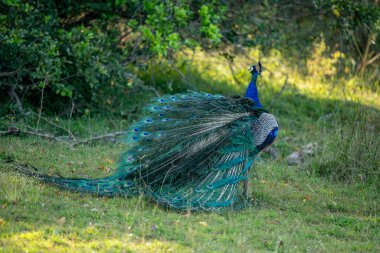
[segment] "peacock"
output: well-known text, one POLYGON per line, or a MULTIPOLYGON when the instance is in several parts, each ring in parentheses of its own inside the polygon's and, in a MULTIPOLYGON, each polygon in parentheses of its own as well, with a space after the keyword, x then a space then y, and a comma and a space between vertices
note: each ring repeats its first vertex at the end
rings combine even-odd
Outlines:
POLYGON ((130 128, 126 141, 130 147, 121 157, 117 171, 111 176, 95 179, 53 177, 30 170, 22 169, 23 173, 64 189, 101 196, 133 196, 143 194, 154 201, 161 205, 176 209, 189 210, 201 210, 216 211, 220 209, 237 205, 242 198, 239 192, 239 183, 243 182, 245 195, 247 195, 248 179, 248 172, 252 166, 257 155, 273 143, 278 133, 278 123, 275 117, 263 108, 260 102, 256 83, 262 68, 259 61, 258 66, 254 65, 250 67, 252 78, 244 97, 236 96, 230 97, 202 92, 188 91, 188 92, 154 98, 144 108, 144 117, 130 128))

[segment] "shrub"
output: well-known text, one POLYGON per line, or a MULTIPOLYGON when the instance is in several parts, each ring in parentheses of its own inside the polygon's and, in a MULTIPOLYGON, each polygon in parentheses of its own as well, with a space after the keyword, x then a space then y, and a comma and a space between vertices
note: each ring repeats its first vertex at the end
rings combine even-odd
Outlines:
POLYGON ((218 26, 223 8, 216 8, 221 4, 215 3, 206 4, 194 2, 190 6, 184 1, 130 1, 82 1, 78 2, 66 1, 31 1, 8 0, 0 3, 0 56, 0 92, 5 95, 0 97, 1 103, 10 105, 10 109, 22 112, 25 105, 40 107, 42 102, 43 107, 53 112, 63 112, 69 113, 74 102, 76 111, 83 112, 89 108, 101 111, 118 111, 123 102, 123 97, 134 84, 140 84, 139 80, 124 67, 129 63, 144 64, 154 57, 170 57, 183 46, 189 47, 215 45, 220 42, 221 35, 218 26))
MULTIPOLYGON (((94 21, 89 25, 79 24, 74 26, 65 24, 64 19, 59 16, 61 11, 50 1, 27 2, 14 0, 2 3, 0 17, 0 31, 2 35, 0 42, 0 53, 1 57, 0 68, 1 77, 0 82, 0 93, 9 93, 12 99, 12 105, 16 106, 19 111, 23 110, 22 106, 29 105, 39 107, 42 97, 44 101, 43 107, 48 109, 59 111, 65 109, 70 113, 71 100, 75 101, 76 108, 82 111, 88 107, 111 108, 115 106, 112 100, 115 94, 122 94, 128 83, 134 83, 134 76, 127 72, 122 63, 125 58, 122 53, 122 49, 118 48, 118 41, 115 35, 115 29, 105 29, 108 23, 102 19, 94 21)), ((6 104, 8 96, 1 96, 2 102, 6 104)))

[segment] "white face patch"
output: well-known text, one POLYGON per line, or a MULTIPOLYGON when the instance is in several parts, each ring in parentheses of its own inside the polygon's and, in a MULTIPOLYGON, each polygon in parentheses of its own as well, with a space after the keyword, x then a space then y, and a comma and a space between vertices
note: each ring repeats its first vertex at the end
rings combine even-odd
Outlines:
POLYGON ((266 113, 262 113, 258 119, 253 123, 252 128, 252 132, 255 139, 255 145, 258 146, 264 143, 265 140, 271 131, 276 127, 278 128, 278 123, 276 119, 272 114, 266 113))

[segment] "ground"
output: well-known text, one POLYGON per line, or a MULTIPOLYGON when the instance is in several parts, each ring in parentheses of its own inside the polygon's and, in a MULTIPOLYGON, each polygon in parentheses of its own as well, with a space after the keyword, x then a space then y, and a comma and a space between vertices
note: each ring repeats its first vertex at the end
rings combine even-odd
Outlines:
MULTIPOLYGON (((19 251, 37 252, 44 251, 55 252, 78 251, 91 252, 95 251, 156 252, 236 252, 279 251, 342 251, 376 251, 380 249, 379 238, 380 234, 378 213, 379 199, 376 189, 365 184, 345 184, 335 183, 320 177, 312 176, 302 168, 285 166, 282 161, 273 161, 269 158, 261 158, 255 166, 258 177, 251 180, 251 207, 238 211, 227 210, 220 213, 200 212, 196 213, 178 212, 160 207, 144 198, 101 198, 64 191, 29 179, 16 180, 16 184, 21 192, 21 197, 13 203, 2 199, 0 211, 0 245, 5 252, 19 251)), ((104 171, 109 167, 114 168, 118 155, 123 149, 123 144, 108 144, 89 146, 82 146, 72 149, 66 145, 30 138, 7 137, 0 140, 2 159, 0 166, 9 181, 20 175, 12 174, 13 166, 7 159, 15 159, 43 168, 48 167, 53 173, 57 168, 65 176, 97 176, 112 173, 104 171)))
MULTIPOLYGON (((103 198, 64 191, 14 173, 14 162, 33 164, 43 172, 71 177, 98 177, 111 174, 116 169, 119 155, 127 148, 122 142, 111 143, 99 142, 75 147, 30 136, 8 136, 0 138, 0 247, 3 252, 274 252, 359 252, 380 252, 379 183, 373 177, 380 174, 375 162, 379 154, 378 135, 367 127, 368 119, 379 117, 379 95, 369 90, 356 89, 349 94, 342 95, 340 83, 333 87, 320 84, 315 80, 300 80, 295 73, 289 73, 289 83, 281 93, 286 75, 272 71, 272 76, 262 77, 262 103, 279 119, 280 131, 275 145, 280 157, 274 161, 269 155, 263 154, 255 163, 250 175, 250 206, 241 210, 225 210, 219 213, 205 212, 180 212, 164 208, 151 202, 143 196, 130 198, 103 198), (285 157, 306 143, 317 142, 319 148, 317 153, 300 166, 288 166, 285 157), (336 168, 354 168, 350 175, 356 180, 347 180, 347 175, 336 168), (351 120, 350 115, 368 115, 364 118, 351 120), (357 122, 364 122, 363 132, 357 122), (344 180, 338 180, 333 175, 341 175, 344 180), (363 136, 370 141, 360 142, 363 136), (368 153, 368 158, 360 158, 368 153)), ((87 116, 70 121, 72 127, 81 137, 114 131, 125 130, 132 119, 123 122, 106 116, 87 116)), ((195 88, 230 95, 243 92, 245 88, 240 85, 230 86, 226 84, 234 80, 217 80, 210 69, 209 76, 192 74, 196 83, 208 82, 195 88)), ((67 120, 52 118, 58 124, 67 125, 67 120)), ((216 63, 210 63, 217 69, 216 63)), ((273 70, 280 67, 273 65, 273 70)), ((243 74, 244 81, 248 74, 243 74)))

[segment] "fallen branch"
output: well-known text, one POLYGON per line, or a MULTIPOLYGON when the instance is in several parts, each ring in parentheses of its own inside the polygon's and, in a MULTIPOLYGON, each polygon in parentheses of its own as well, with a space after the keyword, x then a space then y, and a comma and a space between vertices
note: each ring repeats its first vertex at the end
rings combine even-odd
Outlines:
POLYGON ((184 74, 173 64, 170 62, 168 62, 170 67, 180 76, 181 76, 181 78, 187 82, 187 84, 191 89, 192 90, 196 90, 196 88, 192 81, 184 74))
POLYGON ((49 124, 62 130, 63 130, 68 133, 69 137, 75 140, 75 135, 74 137, 70 130, 57 124, 42 116, 41 116, 38 114, 32 111, 30 111, 31 115, 32 113, 33 115, 38 117, 43 120, 49 124))
POLYGON ((16 75, 19 71, 12 71, 8 72, 2 72, 0 73, 0 77, 8 76, 12 76, 16 75))
POLYGON ((17 135, 22 134, 36 136, 47 139, 59 142, 61 140, 57 137, 46 133, 42 133, 34 132, 26 130, 22 130, 16 127, 11 127, 6 131, 0 131, 0 135, 17 135))
POLYGON ((113 140, 115 137, 125 135, 128 133, 125 131, 119 131, 121 132, 116 132, 110 133, 103 135, 95 136, 95 137, 82 140, 77 141, 72 143, 71 146, 76 146, 80 144, 84 144, 89 143, 94 141, 105 140, 113 140))
POLYGON ((69 138, 64 138, 61 136, 56 136, 46 133, 37 132, 25 130, 22 130, 16 127, 11 127, 6 131, 0 131, 0 136, 13 135, 21 135, 19 134, 34 136, 40 137, 46 139, 47 139, 58 142, 63 142, 68 144, 73 147, 82 144, 86 144, 95 141, 105 140, 109 140, 113 141, 115 137, 125 135, 128 133, 125 131, 114 132, 85 139, 81 140, 75 141, 69 136, 66 136, 69 138), (65 140, 69 139, 68 140, 70 141, 63 141, 65 140))

